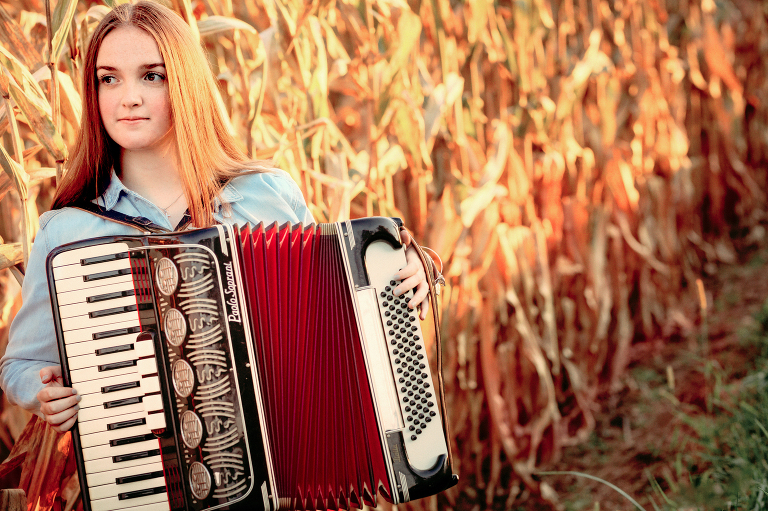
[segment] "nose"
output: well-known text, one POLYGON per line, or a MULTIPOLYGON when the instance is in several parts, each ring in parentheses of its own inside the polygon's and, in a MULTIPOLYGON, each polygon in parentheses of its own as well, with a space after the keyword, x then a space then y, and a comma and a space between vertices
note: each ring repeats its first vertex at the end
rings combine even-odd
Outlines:
POLYGON ((142 98, 140 85, 133 82, 129 80, 125 83, 124 92, 122 99, 123 106, 127 107, 131 107, 140 106, 142 102, 142 98))

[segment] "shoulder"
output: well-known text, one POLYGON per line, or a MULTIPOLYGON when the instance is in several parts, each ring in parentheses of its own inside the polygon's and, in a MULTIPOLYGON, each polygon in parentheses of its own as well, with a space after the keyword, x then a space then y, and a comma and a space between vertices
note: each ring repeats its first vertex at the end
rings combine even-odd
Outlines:
POLYGON ((287 171, 279 169, 271 169, 267 171, 259 173, 250 173, 242 175, 232 179, 230 186, 241 195, 234 200, 243 198, 247 200, 252 199, 259 200, 263 200, 270 196, 277 196, 289 204, 294 209, 304 202, 302 193, 297 184, 287 171))
POLYGON ((226 202, 231 203, 236 216, 234 221, 242 223, 246 222, 254 224, 261 222, 269 223, 275 221, 279 222, 312 223, 312 217, 307 208, 301 190, 289 173, 279 169, 271 169, 265 172, 243 174, 232 179, 222 192, 222 199, 226 202))
POLYGON ((238 176, 232 179, 230 184, 238 190, 251 191, 261 188, 261 189, 268 188, 278 193, 291 195, 300 191, 296 183, 290 175, 286 171, 279 169, 271 169, 258 173, 249 173, 238 176))
POLYGON ((36 237, 36 242, 42 239, 48 251, 65 244, 91 238, 123 234, 137 234, 132 228, 107 220, 80 209, 68 207, 49 211, 42 214, 39 219, 40 228, 36 237))

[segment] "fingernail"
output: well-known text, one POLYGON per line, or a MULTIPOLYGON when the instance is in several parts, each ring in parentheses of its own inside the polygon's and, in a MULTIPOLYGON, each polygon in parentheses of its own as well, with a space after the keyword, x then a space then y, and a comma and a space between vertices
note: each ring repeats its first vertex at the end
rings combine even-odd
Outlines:
POLYGON ((73 396, 75 394, 77 394, 77 390, 74 388, 72 388, 72 392, 73 396))
POLYGON ((80 409, 80 405, 78 403, 74 408, 76 411, 80 409))
POLYGON ((82 399, 82 396, 80 395, 77 396, 77 400, 79 403, 82 399))

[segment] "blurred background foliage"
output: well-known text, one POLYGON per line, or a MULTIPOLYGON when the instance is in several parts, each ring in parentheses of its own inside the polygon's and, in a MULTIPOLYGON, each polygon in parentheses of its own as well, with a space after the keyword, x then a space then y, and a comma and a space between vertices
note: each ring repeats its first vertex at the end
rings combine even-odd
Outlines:
MULTIPOLYGON (((701 278, 765 239, 768 140, 768 3, 755 0, 167 0, 198 34, 208 53, 234 130, 252 157, 272 159, 298 182, 317 221, 328 222, 368 215, 401 216, 418 240, 440 254, 448 283, 441 300, 447 401, 460 486, 408 508, 512 508, 532 502, 548 505, 558 499, 551 487, 533 476, 539 465, 556 461, 563 447, 584 442, 592 431, 601 397, 617 392, 634 346, 647 339, 687 337, 707 315, 707 301, 701 278)), ((20 303, 19 281, 40 213, 48 209, 81 118, 80 71, 89 34, 115 0, 103 4, 72 0, 0 0, 0 199, 0 268, 0 352, 4 351, 9 324, 20 303)), ((5 456, 21 432, 30 414, 4 402, 0 423, 0 448, 5 456)))

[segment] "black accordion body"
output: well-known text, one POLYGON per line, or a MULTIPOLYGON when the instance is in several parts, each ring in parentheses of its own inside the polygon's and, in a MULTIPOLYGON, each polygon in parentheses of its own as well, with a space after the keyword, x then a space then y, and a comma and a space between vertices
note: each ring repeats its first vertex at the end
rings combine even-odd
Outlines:
POLYGON ((406 307, 412 292, 394 297, 395 273, 406 264, 397 222, 387 218, 367 218, 335 224, 268 226, 241 229, 224 226, 167 234, 97 238, 59 247, 48 256, 48 278, 65 384, 75 387, 82 398, 77 422, 72 431, 85 511, 104 511, 129 508, 143 511, 237 509, 340 509, 376 505, 378 495, 395 504, 433 495, 456 484, 438 389, 428 362, 417 314, 406 307))

